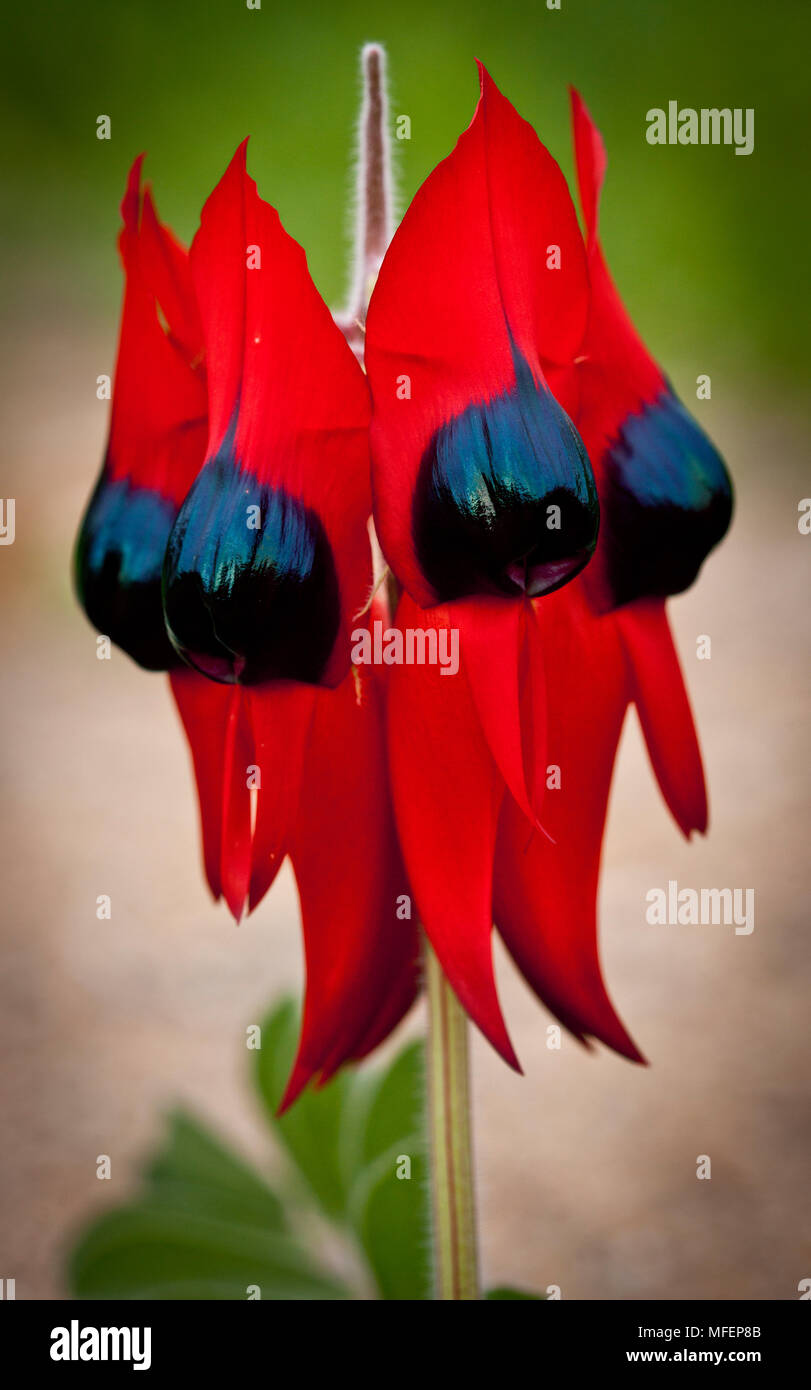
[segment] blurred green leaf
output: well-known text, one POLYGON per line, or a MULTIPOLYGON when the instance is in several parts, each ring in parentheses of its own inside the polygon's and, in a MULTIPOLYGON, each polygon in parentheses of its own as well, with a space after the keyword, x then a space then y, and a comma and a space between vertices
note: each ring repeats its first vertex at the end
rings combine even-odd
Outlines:
POLYGON ((94 1223, 73 1250, 69 1264, 69 1281, 74 1296, 87 1299, 246 1300, 251 1287, 257 1285, 263 1300, 338 1300, 353 1296, 340 1283, 319 1273, 307 1255, 287 1235, 209 1218, 188 1210, 176 1211, 144 1202, 110 1212, 94 1223))
POLYGON ((421 1042, 415 1041, 404 1048, 388 1066, 363 1069, 354 1073, 352 1086, 345 1097, 341 1117, 339 1139, 339 1159, 345 1192, 349 1192, 356 1180, 361 1169, 378 1158, 406 1135, 419 1132, 424 1128, 425 1115, 424 1108, 424 1050, 421 1042))
POLYGON ((274 1008, 262 1025, 262 1047, 255 1052, 256 1080, 272 1125, 327 1214, 339 1223, 348 1221, 369 1262, 381 1296, 386 1299, 427 1299, 431 1289, 429 1199, 425 1177, 424 1096, 424 1059, 422 1043, 409 1044, 388 1066, 364 1072, 346 1070, 320 1090, 307 1090, 281 1119, 275 1114, 293 1064, 298 1033, 298 1011, 290 1000, 274 1008), (411 1164, 411 1178, 396 1175, 401 1156, 411 1164))
POLYGON ((360 1174, 352 1192, 351 1209, 353 1224, 373 1272, 381 1297, 388 1300, 426 1300, 432 1297, 430 1210, 426 1160, 421 1136, 413 1136, 395 1145, 360 1174))
POLYGON ((384 1299, 423 1300, 431 1298, 430 1200, 427 1179, 425 1124, 425 1065, 423 1044, 417 1041, 404 1048, 387 1067, 376 1070, 365 1087, 363 1122, 355 1105, 353 1148, 342 1135, 342 1160, 347 1178, 352 1162, 349 1215, 384 1299))
POLYGON ((378 1069, 375 1075, 366 1120, 360 1158, 363 1163, 372 1162, 407 1136, 418 1134, 423 1130, 425 1121, 425 1061, 423 1044, 417 1040, 400 1051, 388 1067, 378 1069))
POLYGON ((342 1217, 345 1210, 346 1192, 339 1159, 339 1135, 342 1113, 355 1079, 347 1070, 341 1073, 322 1089, 305 1091, 286 1114, 279 1118, 277 1112, 295 1057, 299 1027, 298 1012, 293 1001, 288 999, 272 1009, 261 1025, 261 1047, 255 1051, 255 1077, 268 1119, 302 1175, 328 1215, 334 1218, 342 1217))
POLYGON ((254 1226, 263 1229, 281 1231, 285 1224, 281 1202, 276 1194, 261 1177, 187 1113, 177 1110, 169 1116, 169 1135, 166 1143, 146 1166, 144 1175, 148 1184, 149 1204, 170 1207, 174 1210, 196 1212, 202 1215, 254 1226))
POLYGON ((500 1286, 486 1292, 485 1299, 498 1301, 509 1300, 534 1301, 545 1301, 544 1296, 530 1292, 520 1290, 505 1286, 500 1286))
MULTIPOLYGON (((249 1287, 257 1286, 264 1300, 341 1299, 355 1296, 341 1282, 322 1272, 289 1232, 287 1217, 278 1195, 265 1180, 194 1117, 179 1109, 169 1115, 166 1140, 145 1165, 143 1198, 102 1216, 81 1236, 70 1258, 69 1279, 76 1297, 119 1299, 247 1299, 249 1287)), ((298 1034, 298 1011, 288 999, 271 1011, 262 1025, 262 1045, 255 1053, 255 1079, 271 1125, 305 1183, 305 1192, 357 1241, 367 1258, 382 1299, 423 1300, 431 1297, 430 1235, 425 1130, 423 1045, 411 1043, 384 1068, 344 1072, 320 1090, 305 1092, 281 1119, 275 1114, 294 1060, 298 1034)))

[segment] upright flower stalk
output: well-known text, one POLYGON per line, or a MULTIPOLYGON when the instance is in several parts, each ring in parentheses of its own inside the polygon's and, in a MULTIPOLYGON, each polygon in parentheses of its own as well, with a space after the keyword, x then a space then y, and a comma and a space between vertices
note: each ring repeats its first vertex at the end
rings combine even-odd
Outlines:
POLYGON ((436 1297, 441 1301, 479 1299, 478 1257, 472 1140, 472 1113, 470 1093, 469 1022, 426 938, 424 960, 429 1019, 427 1053, 430 1150, 436 1297))
POLYGON ((374 284, 393 233, 393 184, 391 151, 388 127, 389 118, 386 55, 380 44, 365 44, 361 53, 362 98, 358 129, 355 201, 355 221, 352 275, 346 310, 335 314, 336 321, 361 361, 367 311, 374 284))

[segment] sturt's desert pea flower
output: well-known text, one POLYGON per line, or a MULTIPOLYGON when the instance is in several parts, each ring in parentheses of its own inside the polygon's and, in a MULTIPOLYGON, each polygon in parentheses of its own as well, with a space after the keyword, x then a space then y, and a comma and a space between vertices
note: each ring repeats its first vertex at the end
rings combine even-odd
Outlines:
MULTIPOLYGON (((599 861, 613 764, 627 705, 635 700, 664 793, 682 828, 705 825, 703 774, 690 711, 660 595, 685 586, 724 527, 724 465, 656 373, 656 396, 663 420, 654 457, 630 418, 642 400, 627 350, 617 353, 618 330, 595 271, 593 235, 584 246, 564 177, 535 135, 480 68, 481 96, 472 125, 420 191, 393 242, 370 307, 366 357, 375 406, 372 434, 375 513, 386 558, 405 589, 397 618, 402 625, 458 627, 463 668, 452 682, 427 666, 395 669, 390 682, 390 757, 398 827, 416 900, 437 954, 463 1005, 505 1058, 517 1065, 499 1005, 492 970, 491 923, 540 997, 579 1038, 599 1038, 633 1060, 643 1060, 607 998, 599 966, 596 913, 599 861), (600 501, 600 537, 583 542, 583 511, 568 509, 566 485, 543 492, 526 481, 548 471, 551 433, 535 430, 531 385, 546 384, 576 443, 558 454, 571 496, 595 486, 585 457, 593 464, 600 501), (606 455, 622 430, 639 445, 625 517, 611 521, 622 499, 607 483, 606 455), (660 557, 655 586, 651 568, 669 533, 674 550, 690 541, 689 563, 660 557), (623 566, 631 577, 638 538, 641 566, 636 591, 620 582, 623 566), (622 544, 610 566, 602 554, 606 526, 609 546, 622 544), (643 532, 648 511, 659 534, 653 547, 643 532), (442 570, 445 537, 452 555, 451 577, 442 570), (509 582, 521 575, 521 598, 510 599, 509 582), (499 548, 507 530, 515 550, 499 548)), ((578 160, 586 217, 596 216, 596 193, 588 181, 580 142, 578 160)))
POLYGON ((370 401, 363 371, 311 280, 303 250, 288 234, 247 173, 244 143, 206 204, 190 255, 204 333, 209 405, 207 459, 182 505, 167 545, 163 586, 165 622, 174 645, 192 669, 173 672, 173 686, 194 754, 210 885, 222 891, 235 917, 259 903, 289 853, 301 900, 307 984, 300 1049, 283 1104, 289 1104, 313 1075, 325 1081, 344 1060, 366 1054, 399 1020, 416 995, 417 924, 397 906, 410 901, 389 799, 382 690, 376 675, 349 671, 350 636, 371 590, 369 425, 370 401))
MULTIPOLYGON (((589 648, 591 613, 578 598, 579 663, 572 662, 573 641, 548 645, 543 616, 548 603, 563 616, 573 607, 566 584, 587 564, 597 541, 599 514, 593 473, 571 415, 576 406, 572 368, 586 332, 589 296, 585 250, 566 182, 553 159, 480 66, 481 95, 472 124, 418 192, 391 244, 372 297, 367 325, 366 361, 374 402, 372 439, 375 516, 383 551, 404 590, 397 618, 402 627, 458 627, 463 668, 449 680, 434 666, 393 667, 389 699, 390 759, 398 828, 418 908, 439 960, 465 1008, 505 1058, 517 1065, 498 1001, 491 962, 496 854, 512 855, 510 807, 515 805, 522 851, 541 817, 546 830, 546 786, 550 735, 576 749, 584 731, 566 723, 566 705, 599 704, 599 648, 589 648)), ((634 1056, 638 1055, 614 1014, 600 980, 595 943, 570 938, 569 957, 548 1003, 574 998, 561 1014, 634 1056)), ((529 900, 522 914, 508 900, 497 923, 517 959, 533 954, 522 938, 540 931, 529 900)), ((566 806, 577 806, 573 785, 566 806)))
MULTIPOLYGON (((224 790, 203 800, 204 831, 214 893, 222 890, 235 916, 261 899, 279 867, 296 802, 317 689, 336 686, 349 672, 349 631, 371 588, 372 570, 367 521, 369 506, 368 393, 363 373, 310 278, 303 249, 286 234, 275 211, 261 199, 246 169, 246 147, 243 143, 205 207, 190 255, 204 329, 209 397, 209 436, 206 460, 186 498, 169 537, 163 575, 164 614, 172 643, 190 667, 232 689, 220 694, 218 712, 223 725, 222 766, 214 774, 224 790), (254 819, 243 771, 247 765, 284 770, 285 795, 259 796, 254 819), (216 873, 217 845, 228 845, 227 871, 216 873)), ((183 682, 175 682, 179 703, 184 704, 183 682)))
POLYGON ((701 759, 689 703, 664 608, 664 598, 690 587, 709 551, 724 537, 732 515, 732 490, 727 470, 713 445, 676 396, 665 375, 650 356, 627 314, 608 270, 598 236, 598 204, 607 161, 603 141, 580 95, 572 90, 571 97, 576 166, 586 238, 591 297, 587 334, 575 371, 579 401, 577 419, 594 468, 602 509, 601 542, 584 581, 596 612, 614 610, 631 672, 631 692, 663 794, 684 835, 707 829, 707 807, 701 759))
POLYGON ((204 459, 208 426, 206 388, 202 360, 202 333, 187 252, 158 220, 150 190, 141 188, 142 155, 132 165, 121 209, 123 224, 119 239, 125 285, 108 442, 100 477, 81 525, 74 559, 79 597, 92 623, 148 670, 165 670, 177 660, 167 637, 161 609, 161 575, 166 544, 178 510, 204 459))
MULTIPOLYGON (((301 901, 307 975, 302 1037, 283 1104, 287 1106, 314 1076, 325 1080, 345 1061, 365 1055, 396 1025, 416 993, 416 925, 399 905, 410 902, 388 794, 383 695, 376 673, 348 673, 348 650, 335 635, 351 606, 367 598, 371 563, 366 521, 371 507, 367 439, 369 404, 363 373, 310 281, 304 256, 247 178, 243 148, 208 204, 195 245, 196 289, 187 253, 157 221, 149 194, 140 192, 140 159, 133 168, 123 206, 122 254, 127 280, 108 450, 100 482, 82 526, 76 558, 80 592, 92 620, 149 669, 166 669, 191 748, 200 805, 206 875, 214 897, 224 896, 236 918, 263 896, 289 852, 301 901), (266 646, 253 645, 250 668, 239 650, 224 659, 219 640, 239 627, 240 615, 221 605, 210 670, 204 630, 194 670, 174 631, 170 643, 161 606, 161 574, 173 525, 181 515, 176 544, 196 536, 203 562, 213 554, 252 605, 252 620, 266 646), (237 399, 262 482, 228 475, 218 424, 227 408, 233 429, 237 399), (292 578, 292 601, 323 558, 326 602, 311 611, 315 658, 291 623, 285 584, 292 578), (288 300, 247 306, 250 257, 257 273, 285 277, 288 300), (335 390, 332 411, 323 391, 312 403, 311 426, 300 414, 312 362, 320 362, 335 390), (238 370, 248 331, 255 353, 264 341, 274 343, 278 362, 266 351, 238 370), (188 492, 202 478, 203 513, 182 510, 188 492), (333 526, 327 502, 341 495, 343 510, 333 526), (244 500, 242 523, 249 546, 233 521, 244 500), (276 372, 275 390, 262 378, 276 372), (286 346, 300 354, 291 366, 286 346)), ((184 605, 176 623, 183 631, 191 607, 184 605)), ((386 618, 378 599, 373 617, 386 618)))
POLYGON ((593 561, 577 583, 537 607, 547 662, 547 740, 562 778, 543 804, 543 823, 548 835, 527 831, 524 817, 509 795, 503 802, 495 862, 494 917, 520 968, 538 993, 578 1037, 592 1033, 631 1057, 635 1053, 601 1004, 596 945, 596 906, 600 852, 616 748, 628 704, 635 704, 654 770, 671 813, 685 835, 707 829, 707 802, 700 751, 686 689, 664 607, 665 597, 690 585, 712 546, 723 536, 731 516, 731 489, 726 470, 715 449, 679 401, 640 340, 610 278, 597 235, 597 208, 606 162, 602 140, 578 94, 571 97, 580 202, 584 217, 591 297, 585 341, 572 366, 574 415, 594 468, 601 506, 601 532, 593 561))

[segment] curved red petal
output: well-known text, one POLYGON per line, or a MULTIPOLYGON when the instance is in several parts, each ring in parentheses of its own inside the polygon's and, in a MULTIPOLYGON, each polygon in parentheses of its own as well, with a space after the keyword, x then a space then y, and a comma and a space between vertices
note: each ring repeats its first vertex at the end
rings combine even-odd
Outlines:
POLYGON ((179 505, 203 462, 206 437, 206 394, 203 373, 192 368, 186 342, 191 350, 191 280, 186 251, 158 221, 150 195, 142 193, 140 183, 142 156, 132 166, 122 207, 123 227, 119 243, 126 281, 115 375, 106 468, 110 479, 127 479, 136 486, 148 488, 179 505), (160 322, 159 309, 165 316, 168 333, 160 322))
POLYGON ((280 681, 264 686, 249 687, 245 692, 253 738, 252 754, 258 777, 249 900, 249 911, 257 906, 274 881, 288 848, 297 819, 306 750, 312 727, 317 692, 314 687, 302 683, 280 681))
POLYGON ((192 368, 202 365, 203 351, 203 333, 191 269, 188 251, 169 229, 159 222, 150 187, 144 189, 141 228, 141 254, 144 270, 165 319, 168 332, 192 368))
POLYGON ((470 126, 417 192, 387 253, 372 297, 367 322, 365 358, 375 405, 372 434, 375 513, 382 550, 400 580, 421 606, 430 606, 437 597, 418 566, 411 530, 414 483, 427 443, 438 428, 474 402, 487 402, 516 384, 515 353, 520 354, 540 382, 546 365, 569 362, 579 347, 585 325, 588 293, 584 251, 574 209, 561 171, 527 123, 515 111, 480 64, 481 96, 470 126))
POLYGON ((607 162, 601 136, 579 94, 572 89, 571 101, 578 183, 588 242, 588 273, 592 290, 588 323, 579 375, 581 404, 577 422, 600 484, 599 466, 605 446, 626 416, 657 397, 665 384, 664 375, 648 353, 621 300, 608 270, 598 237, 598 204, 607 162))
POLYGON ((530 710, 522 699, 521 660, 529 603, 519 599, 507 600, 482 596, 453 602, 448 607, 452 626, 458 628, 460 659, 464 667, 486 742, 513 797, 533 824, 538 820, 542 794, 536 799, 528 788, 532 786, 537 797, 538 788, 534 774, 534 756, 527 746, 527 736, 537 733, 532 714, 540 713, 542 742, 543 701, 539 711, 530 710))
MULTIPOLYGON (((543 640, 538 631, 538 603, 524 603, 523 608, 522 644, 519 673, 520 685, 522 747, 526 781, 535 821, 548 840, 550 836, 543 821, 546 790, 547 746, 548 739, 547 718, 546 666, 543 640)), ((554 653, 550 653, 550 659, 554 661, 554 653)))
POLYGON ((252 825, 251 794, 248 786, 249 770, 254 762, 253 730, 244 691, 239 686, 231 686, 232 697, 225 733, 223 772, 223 827, 221 851, 221 871, 222 893, 236 922, 240 921, 246 907, 252 870, 252 825))
POLYGON ((542 643, 545 654, 550 785, 544 806, 544 822, 554 843, 532 830, 511 797, 506 798, 500 821, 495 863, 494 916, 498 929, 517 964, 543 1002, 580 1038, 593 1035, 634 1061, 642 1058, 614 1011, 602 982, 597 945, 596 904, 601 846, 613 764, 628 698, 626 664, 612 619, 592 617, 581 584, 576 583, 536 604, 537 627, 530 637, 542 643))
POLYGON ((398 899, 410 893, 395 833, 388 788, 383 697, 377 683, 367 671, 350 675, 336 690, 318 692, 301 789, 298 822, 289 847, 301 904, 307 978, 301 1035, 296 1061, 280 1108, 285 1110, 313 1077, 331 1074, 369 1039, 378 1041, 395 1025, 416 994, 418 941, 415 920, 398 916, 398 899))
POLYGON ((689 699, 663 601, 653 600, 628 605, 617 612, 616 621, 629 663, 631 679, 631 697, 636 705, 652 766, 664 798, 683 834, 689 838, 693 830, 705 833, 708 821, 707 795, 701 754, 689 699))
POLYGON ((344 624, 323 680, 334 685, 349 668, 349 631, 355 614, 364 606, 371 584, 371 557, 366 523, 371 510, 368 440, 370 401, 364 374, 311 279, 303 249, 284 231, 276 211, 259 197, 255 183, 246 172, 246 141, 240 148, 204 208, 190 254, 205 336, 210 416, 209 457, 226 441, 235 466, 262 484, 282 490, 317 515, 328 537, 337 574, 344 624))
POLYGON ((599 199, 607 167, 607 158, 603 139, 580 95, 574 88, 569 87, 579 195, 585 228, 587 248, 591 249, 598 236, 599 199))
MULTIPOLYGON (((438 665, 402 665, 392 666, 389 677, 389 757, 397 827, 419 915, 453 990, 475 1023, 509 1064, 520 1070, 499 1006, 492 961, 492 865, 499 811, 505 784, 485 741, 468 680, 462 667, 454 676, 443 676, 438 665)), ((404 594, 395 620, 399 627, 452 626, 453 619, 450 605, 422 611, 404 594)))
POLYGON ((596 606, 604 611, 638 599, 681 592, 692 584, 708 554, 727 532, 733 509, 732 484, 719 453, 675 395, 658 365, 654 362, 632 324, 611 279, 599 244, 596 209, 606 160, 602 140, 578 94, 571 94, 577 168, 588 241, 588 263, 592 292, 589 322, 582 357, 576 368, 579 400, 576 419, 594 468, 603 514, 602 534, 586 580, 596 606))
POLYGON ((595 917, 596 875, 584 869, 584 861, 593 862, 589 845, 583 845, 578 856, 561 852, 536 832, 531 832, 520 810, 509 797, 502 812, 496 859, 494 913, 500 933, 517 966, 541 1001, 580 1041, 595 1037, 628 1059, 640 1062, 644 1059, 616 1013, 605 988, 600 968, 595 917))
POLYGON ((233 688, 212 682, 189 668, 179 667, 169 673, 170 688, 183 725, 192 756, 199 806, 205 875, 215 900, 221 896, 221 853, 223 829, 223 786, 226 734, 233 695, 233 688))
MULTIPOLYGON (((411 1007, 419 991, 421 974, 419 941, 416 932, 407 950, 401 950, 400 959, 395 961, 390 973, 381 1009, 366 1033, 359 1037, 353 1046, 350 1060, 360 1061, 377 1048, 397 1026, 411 1007)), ((329 1062, 324 1071, 324 1080, 328 1080, 333 1071, 329 1062)))

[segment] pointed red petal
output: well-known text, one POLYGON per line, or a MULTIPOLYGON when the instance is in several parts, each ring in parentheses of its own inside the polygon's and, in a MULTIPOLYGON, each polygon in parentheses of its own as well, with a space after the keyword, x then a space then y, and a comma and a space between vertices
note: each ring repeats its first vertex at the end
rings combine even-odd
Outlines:
POLYGON ((590 316, 582 357, 576 369, 579 392, 576 420, 593 465, 604 518, 599 543, 586 580, 596 607, 606 610, 640 598, 681 592, 692 584, 709 552, 725 534, 732 514, 732 486, 722 458, 677 398, 636 332, 608 272, 598 238, 597 205, 606 160, 602 140, 578 94, 571 95, 578 176, 588 239, 588 263, 592 292, 590 316))
MULTIPOLYGON (((492 866, 499 809, 504 793, 504 782, 486 744, 471 691, 463 667, 453 676, 443 676, 438 665, 393 665, 389 677, 389 755, 397 825, 419 915, 444 970, 463 1007, 504 1059, 520 1070, 503 1018, 497 995, 492 962, 492 866)), ((399 627, 453 626, 453 611, 450 605, 422 611, 404 594, 395 621, 399 627)))
POLYGON ((598 235, 599 200, 607 166, 607 158, 603 139, 580 95, 574 88, 570 88, 571 108, 579 193, 586 233, 587 246, 590 251, 598 235))
POLYGON ((554 843, 532 830, 510 797, 506 798, 501 817, 495 866, 494 913, 496 924, 515 961, 541 999, 579 1037, 592 1034, 634 1061, 641 1056, 613 1010, 601 977, 597 946, 596 907, 600 853, 613 763, 628 698, 625 661, 612 619, 591 617, 580 582, 537 603, 537 638, 543 643, 545 655, 550 767, 560 767, 560 787, 548 790, 544 806, 544 822, 554 843))
POLYGON ((531 822, 537 823, 542 797, 533 803, 528 787, 525 741, 522 737, 522 722, 530 729, 533 715, 526 709, 523 722, 520 686, 520 653, 524 642, 527 604, 522 600, 476 597, 455 602, 447 606, 452 626, 459 629, 459 650, 486 742, 513 796, 531 822))
POLYGON ((198 795, 204 863, 206 878, 215 900, 221 895, 221 857, 223 814, 224 749, 232 699, 232 688, 213 682, 186 667, 178 667, 169 674, 170 686, 191 751, 198 795))
MULTIPOLYGON (((415 931, 406 948, 404 944, 400 951, 400 959, 393 962, 380 1010, 366 1033, 359 1037, 352 1047, 351 1060, 358 1061, 369 1055, 385 1040, 408 1012, 418 993, 420 980, 420 946, 418 936, 415 931)), ((331 1058, 324 1070, 324 1080, 328 1080, 335 1068, 331 1058)))
POLYGON ((583 860, 593 862, 591 848, 584 846, 579 857, 561 853, 537 832, 529 832, 525 819, 511 798, 507 798, 500 823, 496 862, 494 912, 499 930, 515 963, 541 1001, 581 1042, 591 1035, 634 1062, 644 1059, 613 1008, 602 978, 597 945, 595 907, 597 888, 596 875, 584 868, 583 860))
POLYGON ((192 332, 187 304, 192 287, 186 252, 157 220, 151 200, 140 190, 141 157, 133 164, 122 206, 124 224, 119 241, 126 282, 115 376, 106 469, 112 479, 126 478, 136 486, 148 488, 180 504, 204 459, 206 433, 206 396, 203 376, 191 368, 188 354, 180 345, 192 332), (164 331, 158 311, 159 301, 170 333, 164 331))
POLYGON ((225 736, 223 779, 223 830, 221 860, 222 893, 237 924, 245 909, 250 884, 252 860, 251 797, 248 785, 249 768, 254 764, 253 732, 244 692, 238 685, 230 688, 232 696, 225 736))
POLYGON ((190 365, 200 364, 203 353, 203 334, 188 252, 169 229, 159 222, 150 188, 144 191, 141 227, 141 255, 144 272, 165 318, 168 331, 190 365))
POLYGON ((301 900, 307 979, 301 1037, 296 1062, 280 1108, 289 1106, 307 1083, 321 1072, 328 1075, 365 1045, 386 1036, 413 999, 417 984, 416 959, 418 952, 416 921, 397 916, 398 897, 410 893, 396 839, 388 790, 383 695, 368 670, 346 679, 336 690, 318 692, 301 793, 298 823, 289 849, 301 900))
POLYGON ((606 156, 601 136, 579 94, 572 89, 571 96, 576 160, 581 204, 587 229, 589 278, 591 283, 591 302, 587 332, 583 352, 585 359, 580 371, 582 405, 577 420, 599 482, 598 468, 605 445, 628 414, 638 410, 643 403, 655 400, 665 384, 663 373, 650 356, 625 309, 608 270, 598 238, 598 211, 599 197, 606 166, 606 156))
POLYGON ((190 254, 206 340, 210 416, 209 457, 227 440, 235 466, 262 484, 282 490, 317 515, 329 541, 337 574, 344 623, 323 680, 334 685, 348 669, 349 635, 356 613, 364 606, 371 583, 371 558, 366 524, 371 508, 368 441, 370 402, 364 374, 310 278, 303 249, 284 231, 276 211, 260 198, 246 170, 246 147, 243 143, 205 206, 190 254))
MULTIPOLYGON (((539 604, 526 602, 523 606, 522 646, 519 665, 522 748, 526 781, 536 823, 548 839, 549 835, 543 823, 543 810, 546 794, 547 744, 547 711, 546 668, 543 639, 538 626, 539 604)), ((550 660, 554 661, 554 653, 550 653, 550 660)))
POLYGON ((280 682, 246 689, 245 695, 250 715, 253 741, 252 756, 261 780, 257 793, 256 814, 253 843, 249 909, 253 911, 271 886, 286 854, 297 818, 306 747, 312 724, 317 692, 314 687, 299 682, 280 682))
POLYGON ((547 365, 568 362, 577 350, 585 325, 588 292, 583 244, 564 177, 551 156, 480 66, 481 94, 471 125, 416 194, 388 251, 373 294, 367 322, 365 359, 375 404, 372 435, 375 514, 382 548, 392 568, 415 599, 428 607, 436 596, 421 572, 414 549, 411 508, 417 474, 428 442, 437 429, 472 403, 488 401, 516 384, 514 354, 516 348, 540 382, 547 365), (555 260, 554 246, 560 249, 560 269, 546 265, 555 260))
POLYGON ((652 765, 664 798, 683 834, 688 838, 693 831, 706 832, 708 817, 706 789, 700 749, 689 700, 663 601, 651 600, 628 605, 617 611, 616 621, 630 666, 633 699, 636 705, 652 765))

